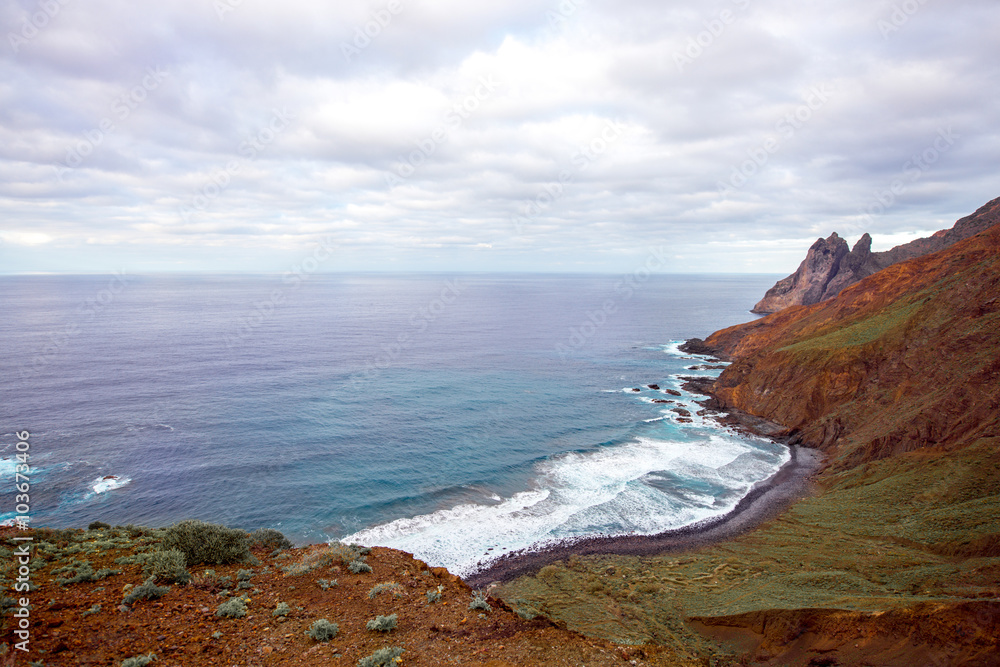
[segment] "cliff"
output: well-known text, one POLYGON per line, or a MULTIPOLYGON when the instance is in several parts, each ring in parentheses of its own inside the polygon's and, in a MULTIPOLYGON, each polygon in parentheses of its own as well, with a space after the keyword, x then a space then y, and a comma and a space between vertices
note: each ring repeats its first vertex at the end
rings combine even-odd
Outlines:
POLYGON ((1000 435, 1000 227, 994 226, 942 251, 892 265, 843 290, 835 299, 811 305, 791 307, 755 322, 715 332, 703 345, 734 360, 714 384, 713 392, 721 403, 781 423, 801 442, 824 449, 836 457, 836 464, 847 466, 921 448, 956 449, 980 438, 1000 435))
POLYGON ((752 312, 760 314, 773 313, 794 305, 809 305, 833 298, 845 288, 892 265, 941 250, 983 231, 1000 222, 1000 197, 988 203, 972 214, 961 219, 950 229, 937 232, 929 237, 918 239, 883 252, 871 253, 871 238, 866 232, 850 251, 846 241, 834 233, 826 239, 818 239, 810 248, 805 259, 793 274, 777 282, 753 308, 752 312))

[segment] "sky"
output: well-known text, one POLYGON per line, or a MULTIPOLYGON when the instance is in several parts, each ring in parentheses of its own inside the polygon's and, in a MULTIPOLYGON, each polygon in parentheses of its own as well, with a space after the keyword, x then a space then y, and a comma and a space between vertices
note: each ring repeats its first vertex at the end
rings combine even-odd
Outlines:
POLYGON ((1000 194, 1000 5, 994 0, 717 0, 708 2, 633 0, 390 0, 321 2, 309 0, 2 0, 0 9, 0 273, 286 272, 305 263, 313 271, 495 271, 627 273, 643 266, 670 273, 709 272, 790 273, 816 239, 836 231, 851 243, 868 231, 878 251, 944 228, 1000 194))

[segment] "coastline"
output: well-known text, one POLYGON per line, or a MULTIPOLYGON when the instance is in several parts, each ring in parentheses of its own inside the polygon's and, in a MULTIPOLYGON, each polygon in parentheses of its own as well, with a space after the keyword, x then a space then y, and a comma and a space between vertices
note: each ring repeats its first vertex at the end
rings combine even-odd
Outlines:
POLYGON ((524 575, 536 572, 544 566, 571 556, 600 555, 648 556, 696 549, 739 536, 776 517, 798 499, 813 492, 813 476, 822 468, 823 456, 819 451, 790 442, 786 429, 777 424, 748 414, 731 411, 720 413, 716 400, 708 390, 711 380, 707 378, 685 377, 684 389, 707 396, 702 413, 723 425, 755 436, 769 438, 788 447, 791 457, 772 476, 754 485, 735 507, 724 515, 654 535, 632 535, 582 538, 560 542, 535 551, 519 551, 506 554, 483 569, 462 578, 474 589, 497 583, 505 583, 524 575))

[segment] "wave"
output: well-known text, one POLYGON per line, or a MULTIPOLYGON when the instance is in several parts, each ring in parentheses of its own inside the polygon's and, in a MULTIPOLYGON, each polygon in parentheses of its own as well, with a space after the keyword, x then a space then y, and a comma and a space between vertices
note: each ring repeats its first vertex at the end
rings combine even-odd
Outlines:
POLYGON ((91 482, 92 494, 99 494, 108 492, 126 486, 132 481, 131 478, 114 475, 106 475, 91 482))
POLYGON ((753 484, 771 475, 787 458, 787 453, 778 454, 721 433, 691 441, 640 437, 622 444, 587 452, 569 452, 536 465, 535 488, 515 494, 497 504, 467 503, 420 516, 400 519, 351 534, 342 541, 397 548, 464 577, 480 569, 508 551, 539 548, 569 538, 598 535, 653 534, 689 525, 730 511, 753 484))

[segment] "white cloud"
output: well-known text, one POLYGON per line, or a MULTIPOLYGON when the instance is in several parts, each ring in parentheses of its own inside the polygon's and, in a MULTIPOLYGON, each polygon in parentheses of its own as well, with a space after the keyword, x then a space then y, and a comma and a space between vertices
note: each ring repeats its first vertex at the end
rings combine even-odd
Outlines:
MULTIPOLYGON (((388 0, 354 3, 242 1, 220 17, 209 2, 184 0, 141 7, 119 0, 68 4, 36 35, 0 52, 0 259, 4 271, 111 270, 121 258, 142 269, 263 270, 330 233, 352 253, 335 268, 470 268, 627 270, 636 253, 652 244, 678 244, 677 270, 788 271, 798 264, 803 239, 870 232, 881 243, 949 224, 995 196, 995 155, 1000 148, 999 47, 990 30, 1000 12, 992 2, 928 3, 887 36, 878 29, 894 3, 854 0, 831 7, 771 0, 662 3, 647 0, 478 3, 403 0, 387 15, 388 0), (863 213, 944 127, 960 137, 876 216, 863 213), (276 109, 293 117, 280 132, 267 133, 276 109), (368 42, 348 59, 343 51, 368 27, 368 42), (625 128, 610 141, 600 139, 609 122, 625 128), (534 201, 538 210, 516 226, 512 221, 534 201), (150 87, 149 68, 166 73, 150 87), (206 204, 181 213, 201 194, 206 204)), ((0 19, 16 33, 38 7, 30 0, 17 0, 0 10, 0 19)))

